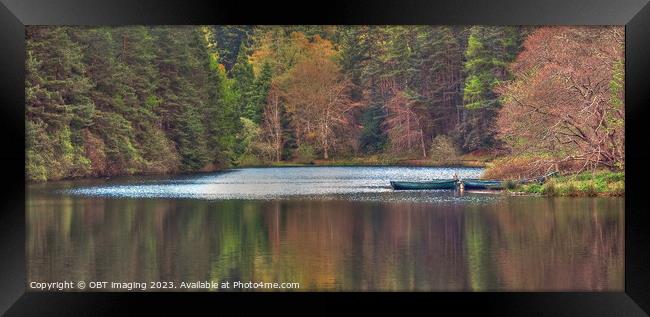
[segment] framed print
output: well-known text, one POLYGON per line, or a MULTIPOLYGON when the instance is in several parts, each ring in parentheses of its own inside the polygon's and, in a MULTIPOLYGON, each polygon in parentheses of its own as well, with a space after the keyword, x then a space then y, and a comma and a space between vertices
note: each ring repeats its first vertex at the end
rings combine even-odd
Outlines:
POLYGON ((421 1, 326 2, 307 5, 284 3, 181 2, 3 1, 0 12, 2 26, 2 116, 4 179, 2 222, 2 311, 9 315, 131 314, 136 307, 150 314, 181 307, 219 306, 219 312, 290 307, 297 302, 326 311, 337 309, 328 303, 354 303, 382 311, 424 306, 501 315, 596 316, 646 316, 649 311, 647 225, 643 196, 647 176, 645 127, 649 62, 650 8, 645 1, 553 1, 541 3, 507 1, 436 3, 421 1))

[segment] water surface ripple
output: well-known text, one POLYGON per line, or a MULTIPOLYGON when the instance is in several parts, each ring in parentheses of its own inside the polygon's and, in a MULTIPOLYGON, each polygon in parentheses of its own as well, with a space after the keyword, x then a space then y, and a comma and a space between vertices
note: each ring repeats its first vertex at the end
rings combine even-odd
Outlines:
POLYGON ((483 170, 479 168, 394 167, 287 167, 283 168, 253 168, 235 169, 224 172, 177 177, 169 179, 130 180, 123 182, 89 186, 76 186, 62 191, 68 194, 80 196, 123 198, 182 198, 215 200, 230 199, 248 199, 261 200, 295 198, 335 199, 383 201, 406 201, 447 202, 476 200, 476 197, 458 195, 453 191, 394 191, 390 186, 390 180, 424 181, 434 179, 448 179, 456 175, 460 178, 479 178, 483 170))

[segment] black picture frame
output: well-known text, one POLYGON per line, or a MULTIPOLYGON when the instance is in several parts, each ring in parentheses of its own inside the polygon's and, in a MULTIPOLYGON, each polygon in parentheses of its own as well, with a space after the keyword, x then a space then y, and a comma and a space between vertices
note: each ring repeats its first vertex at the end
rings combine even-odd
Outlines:
POLYGON ((0 158, 3 184, 0 218, 0 311, 12 316, 37 315, 121 315, 140 310, 147 313, 194 309, 197 303, 205 305, 214 313, 226 310, 249 314, 252 308, 268 313, 278 310, 289 311, 297 303, 312 306, 307 310, 295 310, 305 313, 322 313, 341 308, 335 304, 360 305, 365 309, 402 310, 417 307, 437 312, 447 308, 456 313, 471 311, 494 315, 553 316, 646 316, 650 309, 650 265, 649 238, 650 218, 644 206, 644 184, 648 176, 649 140, 644 122, 650 117, 650 6, 647 0, 569 0, 529 1, 515 0, 465 1, 385 0, 364 1, 282 2, 220 1, 204 2, 188 1, 0 0, 0 132, 3 142, 0 158), (627 165, 625 209, 625 292, 599 293, 532 292, 520 293, 305 293, 238 294, 220 293, 43 293, 26 291, 25 236, 24 118, 25 25, 131 25, 136 24, 414 24, 559 25, 625 25, 626 29, 626 143, 627 165))

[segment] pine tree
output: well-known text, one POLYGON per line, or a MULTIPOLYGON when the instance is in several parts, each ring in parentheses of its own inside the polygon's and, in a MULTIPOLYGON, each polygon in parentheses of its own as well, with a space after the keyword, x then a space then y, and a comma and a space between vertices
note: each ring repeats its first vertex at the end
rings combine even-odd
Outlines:
POLYGON ((385 95, 381 93, 379 86, 383 61, 380 59, 384 50, 380 43, 385 41, 387 36, 384 28, 373 26, 352 26, 344 28, 340 31, 340 47, 339 62, 344 73, 349 78, 351 83, 350 96, 352 101, 368 103, 366 108, 361 111, 358 119, 362 126, 359 142, 360 151, 367 154, 382 151, 387 141, 387 137, 383 127, 385 115, 384 105, 386 101, 385 95))
POLYGON ((370 106, 362 113, 360 122, 363 127, 360 136, 360 149, 362 153, 371 154, 379 153, 383 151, 387 140, 386 134, 382 128, 383 119, 385 115, 383 108, 379 106, 376 105, 370 106))
POLYGON ((162 100, 156 91, 160 79, 160 75, 154 63, 157 43, 155 38, 151 33, 149 27, 141 26, 130 26, 113 28, 113 38, 117 45, 117 59, 124 65, 123 69, 125 81, 128 86, 133 88, 137 101, 135 106, 128 118, 134 128, 133 137, 135 145, 141 153, 143 165, 142 169, 153 172, 165 172, 175 170, 179 164, 179 158, 173 143, 167 137, 162 128, 162 119, 157 112, 162 100))
POLYGON ((209 65, 211 86, 210 102, 206 110, 207 125, 207 143, 210 150, 210 156, 214 164, 221 167, 227 167, 231 165, 232 161, 235 157, 235 150, 237 142, 236 137, 237 132, 240 128, 239 122, 239 115, 237 108, 239 101, 239 96, 233 87, 234 83, 232 79, 227 78, 226 71, 222 64, 218 64, 217 51, 211 51, 210 66, 209 65))
POLYGON ((496 133, 494 127, 496 116, 501 105, 494 91, 494 87, 509 77, 507 66, 514 59, 520 48, 520 32, 518 27, 496 27, 474 26, 470 30, 466 52, 465 70, 467 74, 463 91, 463 100, 466 110, 463 116, 463 121, 460 125, 457 134, 464 150, 469 151, 480 149, 497 147, 498 143, 495 137, 496 133))
POLYGON ((90 124, 95 111, 94 104, 89 95, 92 85, 87 76, 82 57, 82 48, 69 37, 69 27, 31 27, 27 32, 26 49, 27 53, 26 98, 26 176, 30 179, 38 180, 57 179, 68 176, 82 176, 90 170, 90 162, 84 154, 82 131, 90 124))
POLYGON ((268 96, 272 77, 272 69, 270 63, 265 63, 262 67, 260 73, 249 88, 247 94, 247 102, 244 107, 242 116, 248 118, 257 124, 261 123, 262 110, 268 96))
POLYGON ((249 61, 245 49, 241 48, 240 47, 236 62, 229 73, 234 82, 233 88, 238 95, 240 101, 237 108, 237 112, 242 116, 248 111, 246 110, 255 106, 250 104, 254 101, 251 100, 255 82, 255 75, 253 69, 253 67, 249 61))
POLYGON ((104 149, 93 149, 97 151, 103 151, 107 161, 111 162, 107 170, 97 171, 111 175, 133 173, 141 168, 142 160, 141 154, 133 138, 134 130, 131 122, 128 118, 134 119, 134 113, 138 106, 138 100, 133 87, 127 84, 128 76, 127 66, 118 59, 117 44, 113 37, 113 33, 109 27, 98 27, 94 28, 81 28, 74 31, 74 39, 84 46, 84 61, 94 87, 89 93, 97 108, 95 121, 89 132, 91 133, 90 137, 100 136, 105 144, 104 149))

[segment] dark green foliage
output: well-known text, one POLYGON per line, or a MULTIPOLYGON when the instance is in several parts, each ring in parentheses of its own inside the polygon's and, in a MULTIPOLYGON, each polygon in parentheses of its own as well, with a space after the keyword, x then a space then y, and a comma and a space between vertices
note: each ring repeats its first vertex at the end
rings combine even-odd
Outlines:
POLYGON ((339 33, 340 45, 339 63, 351 83, 350 96, 353 101, 368 103, 368 107, 361 112, 358 120, 362 126, 359 142, 360 151, 365 154, 378 153, 383 151, 388 139, 383 127, 383 123, 386 116, 384 105, 387 100, 385 95, 380 90, 378 86, 382 62, 380 53, 382 51, 379 45, 380 41, 386 39, 387 35, 384 28, 372 26, 359 26, 355 27, 342 28, 339 33))
POLYGON ((253 117, 258 117, 259 114, 256 97, 256 82, 253 67, 248 60, 248 55, 246 54, 244 49, 240 49, 236 62, 230 71, 229 75, 233 80, 234 93, 238 94, 239 104, 237 108, 237 113, 250 119, 256 121, 253 117))
POLYGON ((296 154, 295 161, 299 163, 309 164, 313 162, 314 158, 316 157, 315 152, 315 151, 311 145, 305 144, 301 144, 296 150, 296 154))
POLYGON ((363 30, 362 27, 356 27, 352 28, 342 28, 339 36, 341 39, 341 51, 339 55, 339 63, 351 82, 352 86, 351 92, 350 92, 352 100, 360 100, 363 98, 362 83, 362 65, 369 55, 367 51, 368 47, 362 39, 363 30))
POLYGON ((465 55, 466 60, 464 65, 466 76, 463 91, 463 103, 465 107, 462 120, 458 127, 456 135, 460 143, 465 151, 472 151, 480 149, 488 149, 498 147, 495 128, 495 119, 500 107, 500 103, 494 89, 500 82, 509 79, 507 65, 514 60, 520 49, 521 41, 521 30, 517 27, 495 27, 475 26, 470 28, 465 55))
POLYGON ((267 98, 269 91, 272 78, 272 68, 270 64, 266 63, 262 67, 260 73, 251 84, 248 89, 245 97, 246 102, 243 109, 242 116, 250 119, 258 125, 262 119, 262 110, 267 98))
POLYGON ((87 76, 81 47, 70 38, 67 27, 58 27, 50 28, 34 27, 27 30, 26 93, 26 115, 27 119, 26 130, 26 178, 37 180, 44 180, 69 176, 83 176, 90 168, 90 163, 84 152, 82 134, 82 130, 88 127, 94 115, 95 106, 90 97, 92 84, 87 76))
POLYGON ((382 152, 387 141, 387 137, 381 126, 385 115, 381 107, 377 106, 370 106, 362 114, 360 123, 362 124, 363 128, 360 137, 360 149, 362 153, 371 154, 382 152))
POLYGON ((234 102, 224 73, 213 60, 214 53, 203 29, 198 27, 134 27, 31 27, 27 29, 26 132, 26 178, 30 180, 46 180, 73 177, 180 171, 193 171, 229 164, 231 149, 236 140, 226 137, 212 138, 207 135, 234 135, 237 116, 232 111, 234 102))

